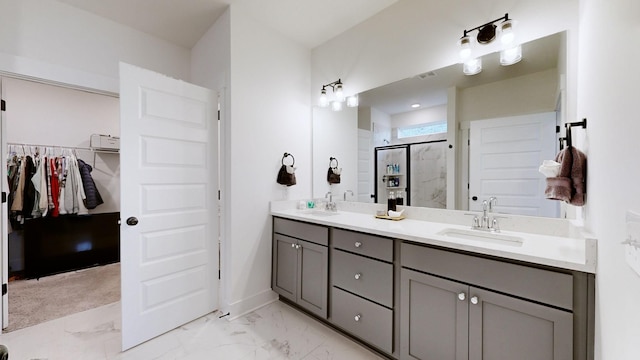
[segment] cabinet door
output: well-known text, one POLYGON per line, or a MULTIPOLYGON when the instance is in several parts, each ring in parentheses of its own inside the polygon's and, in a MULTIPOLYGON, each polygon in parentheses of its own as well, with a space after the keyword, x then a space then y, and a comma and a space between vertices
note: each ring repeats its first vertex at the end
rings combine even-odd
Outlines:
POLYGON ((489 291, 472 288, 470 289, 469 322, 469 360, 494 359, 543 360, 564 360, 573 358, 573 317, 572 313, 489 291))
POLYGON ((328 288, 328 247, 319 245, 299 239, 298 243, 301 246, 298 250, 299 271, 298 286, 297 303, 312 312, 324 318, 327 318, 328 288))
POLYGON ((468 307, 467 294, 468 286, 455 282, 402 268, 401 273, 401 359, 448 360, 466 360, 468 356, 468 307))
POLYGON ((297 291, 298 273, 297 266, 299 249, 296 248, 297 244, 297 240, 280 234, 274 234, 273 241, 272 282, 272 289, 283 297, 295 302, 297 297, 297 291))

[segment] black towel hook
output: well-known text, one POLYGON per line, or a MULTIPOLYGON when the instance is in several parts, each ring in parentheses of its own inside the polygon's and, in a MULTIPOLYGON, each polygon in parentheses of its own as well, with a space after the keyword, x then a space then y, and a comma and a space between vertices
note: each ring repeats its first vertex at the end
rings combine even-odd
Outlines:
POLYGON ((332 168, 337 168, 339 164, 337 158, 334 157, 330 157, 330 162, 329 167, 332 168), (335 161, 336 165, 334 166, 332 166, 333 161, 335 161))
POLYGON ((291 166, 295 165, 295 159, 293 155, 289 153, 285 152, 283 156, 281 161, 282 165, 286 165, 284 163, 285 158, 290 157, 292 158, 292 162, 291 166))
POLYGON ((565 136, 564 138, 560 138, 560 141, 565 140, 566 140, 566 143, 567 147, 572 147, 572 128, 575 127, 581 127, 584 129, 588 128, 587 127, 587 119, 583 117, 583 120, 578 122, 566 123, 564 124, 566 130, 565 132, 565 136))

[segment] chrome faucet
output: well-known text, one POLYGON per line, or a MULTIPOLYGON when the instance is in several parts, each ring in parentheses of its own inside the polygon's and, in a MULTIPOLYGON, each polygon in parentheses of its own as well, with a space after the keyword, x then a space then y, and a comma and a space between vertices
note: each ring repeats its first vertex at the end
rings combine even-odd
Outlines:
POLYGON ((474 216, 472 227, 472 229, 487 231, 495 232, 499 232, 499 227, 497 217, 491 215, 495 206, 497 203, 497 197, 491 197, 488 201, 484 200, 482 203, 483 211, 482 216, 480 219, 476 216, 474 216))
POLYGON ((335 212, 337 211, 336 203, 333 200, 333 196, 331 192, 332 191, 330 191, 325 194, 325 198, 328 198, 329 200, 326 205, 325 208, 325 210, 335 212))

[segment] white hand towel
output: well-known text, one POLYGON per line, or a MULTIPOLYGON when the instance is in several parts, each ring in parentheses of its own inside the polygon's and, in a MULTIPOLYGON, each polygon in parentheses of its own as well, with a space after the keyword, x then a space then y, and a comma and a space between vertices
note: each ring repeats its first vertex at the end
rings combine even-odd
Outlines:
POLYGON ((551 160, 544 160, 542 165, 539 168, 539 172, 543 174, 547 177, 557 177, 559 173, 561 164, 555 161, 551 160))

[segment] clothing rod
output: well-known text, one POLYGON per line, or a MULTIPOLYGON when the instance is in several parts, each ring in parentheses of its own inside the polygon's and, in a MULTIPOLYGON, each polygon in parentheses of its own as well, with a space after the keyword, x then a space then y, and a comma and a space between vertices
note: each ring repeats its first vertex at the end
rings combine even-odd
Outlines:
POLYGON ((38 144, 18 143, 14 143, 8 142, 7 145, 10 146, 17 146, 30 147, 51 148, 68 149, 75 150, 79 150, 94 151, 94 149, 87 147, 76 147, 70 146, 52 145, 38 144))

